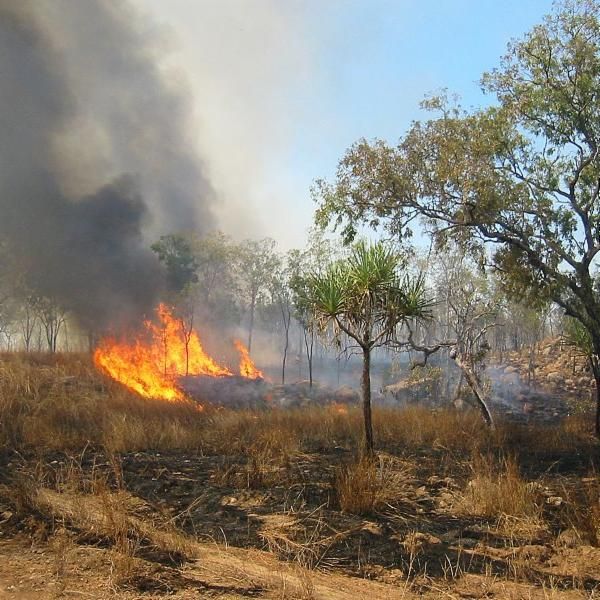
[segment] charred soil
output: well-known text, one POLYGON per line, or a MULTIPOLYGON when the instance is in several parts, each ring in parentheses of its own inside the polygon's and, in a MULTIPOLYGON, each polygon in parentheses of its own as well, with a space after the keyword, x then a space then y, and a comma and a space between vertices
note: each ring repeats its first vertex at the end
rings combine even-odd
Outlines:
POLYGON ((295 410, 237 411, 140 399, 98 375, 85 357, 9 357, 2 361, 0 408, 0 597, 27 598, 88 597, 349 598, 588 598, 600 591, 600 449, 591 434, 592 421, 585 415, 537 425, 500 424, 495 432, 485 430, 476 414, 453 410, 377 409, 373 415, 378 452, 375 460, 362 459, 357 451, 361 434, 361 411, 336 405, 295 410))

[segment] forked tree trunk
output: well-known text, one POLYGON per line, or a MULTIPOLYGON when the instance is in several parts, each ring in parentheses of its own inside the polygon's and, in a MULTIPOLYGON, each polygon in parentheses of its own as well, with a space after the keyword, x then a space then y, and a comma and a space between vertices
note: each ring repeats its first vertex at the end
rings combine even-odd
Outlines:
POLYGON ((487 404, 487 395, 482 387, 476 374, 466 360, 465 360, 456 349, 451 352, 451 358, 453 358, 463 374, 466 381, 475 396, 478 406, 486 423, 490 428, 494 428, 494 424, 492 416, 487 404))
POLYGON ((371 349, 367 347, 363 347, 363 359, 362 388, 363 410, 365 432, 365 454, 371 457, 374 453, 371 402, 370 364, 370 357, 371 349))
POLYGON ((313 384, 313 359, 314 337, 314 331, 311 326, 310 331, 310 336, 308 335, 309 331, 307 328, 304 328, 304 340, 306 352, 309 374, 309 387, 312 388, 313 384))

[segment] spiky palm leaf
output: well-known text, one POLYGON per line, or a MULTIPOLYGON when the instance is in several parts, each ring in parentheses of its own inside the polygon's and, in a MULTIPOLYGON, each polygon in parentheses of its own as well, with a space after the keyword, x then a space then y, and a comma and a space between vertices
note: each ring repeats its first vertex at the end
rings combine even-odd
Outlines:
POLYGON ((361 344, 380 344, 394 336, 397 325, 407 318, 426 318, 432 303, 425 296, 425 283, 422 275, 412 278, 407 275, 401 277, 398 272, 399 266, 403 264, 402 258, 393 248, 381 242, 370 245, 360 241, 354 248, 349 258, 331 265, 324 271, 311 277, 309 288, 309 303, 322 330, 333 324, 335 335, 342 329, 361 344))

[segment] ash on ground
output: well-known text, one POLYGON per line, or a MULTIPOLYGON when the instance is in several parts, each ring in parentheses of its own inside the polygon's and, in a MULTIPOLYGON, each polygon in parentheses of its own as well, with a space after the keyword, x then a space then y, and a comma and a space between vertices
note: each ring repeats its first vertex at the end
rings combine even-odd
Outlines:
POLYGON ((213 377, 207 376, 186 376, 178 379, 180 386, 188 396, 201 403, 209 403, 216 406, 225 406, 231 408, 247 409, 264 408, 296 408, 313 405, 327 405, 331 404, 354 405, 359 402, 360 396, 356 390, 348 387, 333 388, 321 385, 315 382, 311 386, 309 381, 302 381, 280 385, 270 383, 263 379, 250 379, 238 376, 213 377))

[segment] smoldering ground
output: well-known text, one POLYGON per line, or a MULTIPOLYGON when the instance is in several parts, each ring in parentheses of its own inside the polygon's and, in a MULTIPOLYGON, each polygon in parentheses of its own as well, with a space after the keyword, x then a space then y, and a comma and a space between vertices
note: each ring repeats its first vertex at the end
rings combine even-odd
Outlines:
POLYGON ((201 233, 214 227, 211 207, 214 193, 192 148, 189 103, 179 80, 161 66, 161 36, 125 2, 108 0, 72 3, 67 0, 0 0, 0 131, 0 239, 14 282, 36 295, 49 297, 63 308, 72 311, 84 326, 105 327, 150 311, 162 289, 162 272, 148 246, 161 233, 193 228, 201 233))

